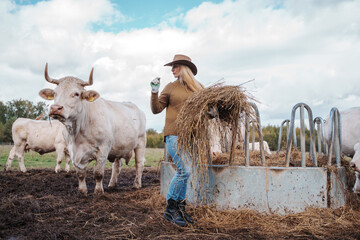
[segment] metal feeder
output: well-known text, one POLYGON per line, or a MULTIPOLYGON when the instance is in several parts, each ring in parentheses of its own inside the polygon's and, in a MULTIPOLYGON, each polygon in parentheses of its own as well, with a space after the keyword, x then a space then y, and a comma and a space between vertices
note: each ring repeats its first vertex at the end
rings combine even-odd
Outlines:
MULTIPOLYGON (((257 126, 260 138, 260 149, 262 161, 262 166, 250 166, 249 152, 249 121, 246 119, 245 147, 246 161, 245 166, 223 165, 211 165, 208 169, 208 181, 195 181, 190 178, 187 191, 187 201, 190 203, 204 205, 206 204, 216 206, 217 209, 236 209, 247 208, 263 213, 270 213, 283 215, 305 211, 308 207, 317 208, 338 208, 345 205, 345 194, 346 184, 344 167, 340 167, 340 157, 337 161, 336 171, 330 169, 330 162, 328 162, 328 167, 318 167, 317 165, 314 136, 314 124, 311 110, 305 103, 300 103, 294 106, 287 138, 287 142, 286 167, 267 167, 264 162, 260 117, 256 104, 252 104, 257 114, 257 126), (301 141, 302 163, 301 167, 289 167, 291 143, 294 136, 295 112, 300 107, 301 135, 301 141), (306 167, 305 162, 305 143, 304 108, 308 111, 310 130, 312 134, 311 146, 312 146, 313 167, 306 167)), ((170 182, 176 171, 174 164, 170 162, 166 161, 161 163, 161 194, 166 197, 170 182)), ((333 113, 332 128, 331 135, 333 140, 328 148, 333 148, 333 144, 339 144, 340 131, 339 122, 340 117, 333 113)), ((338 146, 334 149, 339 149, 338 146)))

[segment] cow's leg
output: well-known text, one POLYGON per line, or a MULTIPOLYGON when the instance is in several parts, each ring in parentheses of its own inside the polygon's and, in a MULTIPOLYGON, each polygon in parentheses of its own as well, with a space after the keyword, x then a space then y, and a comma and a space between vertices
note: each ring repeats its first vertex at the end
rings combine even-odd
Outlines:
POLYGON ((24 145, 19 146, 21 147, 17 146, 15 152, 17 153, 15 153, 18 159, 19 165, 21 172, 26 172, 27 170, 24 164, 25 145, 24 145))
POLYGON ((118 175, 120 174, 122 166, 122 159, 120 158, 116 158, 112 164, 112 173, 110 181, 108 185, 108 187, 115 187, 117 182, 118 175))
POLYGON ((65 170, 67 173, 70 172, 70 158, 69 154, 65 151, 64 153, 65 157, 65 170))
POLYGON ((145 154, 146 142, 146 138, 145 136, 141 138, 137 147, 135 150, 135 162, 136 174, 133 187, 136 188, 140 188, 142 184, 141 185, 141 180, 145 162, 145 154))
POLYGON ((76 168, 76 172, 78 179, 79 184, 78 188, 78 192, 83 194, 86 195, 87 195, 86 177, 86 169, 87 168, 83 169, 76 168))
POLYGON ((58 173, 61 169, 61 165, 59 164, 61 164, 64 153, 64 149, 62 148, 56 148, 56 156, 57 154, 56 162, 55 173, 58 173))
POLYGON ((97 194, 102 194, 104 193, 103 184, 103 179, 105 166, 107 159, 106 157, 102 157, 97 159, 96 164, 94 169, 94 173, 96 184, 94 193, 97 194))
POLYGON ((360 194, 360 181, 359 177, 360 179, 360 174, 359 172, 355 172, 355 183, 353 188, 353 192, 359 194, 360 194))
POLYGON ((10 170, 12 163, 16 155, 16 146, 14 145, 11 150, 8 157, 8 161, 7 159, 5 170, 7 171, 10 170))

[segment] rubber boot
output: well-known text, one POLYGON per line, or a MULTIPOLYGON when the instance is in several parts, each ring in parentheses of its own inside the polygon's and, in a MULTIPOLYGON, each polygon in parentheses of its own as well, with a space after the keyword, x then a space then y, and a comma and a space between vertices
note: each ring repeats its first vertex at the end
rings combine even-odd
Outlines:
POLYGON ((181 214, 178 206, 177 201, 173 200, 174 199, 169 199, 167 202, 167 206, 165 210, 164 217, 166 219, 171 222, 175 223, 175 224, 180 226, 183 227, 186 225, 186 221, 185 220, 181 214))
POLYGON ((180 200, 178 201, 177 202, 178 206, 181 214, 182 216, 186 221, 187 222, 191 224, 195 223, 194 222, 192 218, 186 213, 185 208, 186 204, 186 200, 180 200))

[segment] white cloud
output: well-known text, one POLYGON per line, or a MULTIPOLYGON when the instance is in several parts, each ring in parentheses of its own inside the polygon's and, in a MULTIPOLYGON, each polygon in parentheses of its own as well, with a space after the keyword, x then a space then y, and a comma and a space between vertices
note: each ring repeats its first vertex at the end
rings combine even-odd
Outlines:
POLYGON ((154 115, 150 112, 149 93, 149 81, 156 76, 162 77, 161 88, 173 80, 168 67, 162 67, 166 62, 170 61, 175 53, 189 54, 200 70, 197 78, 207 86, 224 77, 227 84, 240 84, 255 77, 255 81, 245 85, 248 89, 261 103, 259 107, 263 123, 280 125, 283 119, 290 117, 292 107, 299 102, 305 102, 312 107, 314 116, 326 116, 332 107, 337 106, 340 110, 350 107, 357 106, 360 95, 358 60, 360 56, 360 1, 300 1, 291 0, 285 1, 246 0, 236 1, 227 0, 219 4, 205 2, 185 13, 169 14, 168 21, 163 22, 157 27, 111 33, 99 30, 94 32, 94 24, 121 24, 129 19, 120 12, 116 10, 109 0, 56 0, 40 2, 35 5, 17 6, 10 0, 0 2, 0 30, 4 33, 0 39, 0 79, 3 89, 0 94, 0 101, 6 101, 21 98, 39 102, 38 91, 45 86, 51 86, 43 79, 44 64, 49 61, 49 74, 55 78, 71 75, 84 79, 88 78, 91 68, 94 67, 94 85, 88 88, 97 90, 104 98, 119 101, 132 101, 145 111, 148 119, 148 128, 162 129, 164 122, 164 114, 154 115), (176 22, 182 22, 186 29, 175 28, 176 22))

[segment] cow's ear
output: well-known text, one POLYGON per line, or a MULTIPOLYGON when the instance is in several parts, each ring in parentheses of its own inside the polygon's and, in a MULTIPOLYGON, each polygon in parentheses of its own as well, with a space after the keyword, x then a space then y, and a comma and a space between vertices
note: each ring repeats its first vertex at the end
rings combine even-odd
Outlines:
POLYGON ((90 90, 88 91, 86 91, 82 93, 82 98, 90 102, 92 102, 96 100, 100 96, 99 93, 95 92, 97 91, 90 90))
POLYGON ((53 100, 54 98, 54 90, 46 88, 46 89, 41 90, 39 93, 40 96, 46 100, 53 100))

